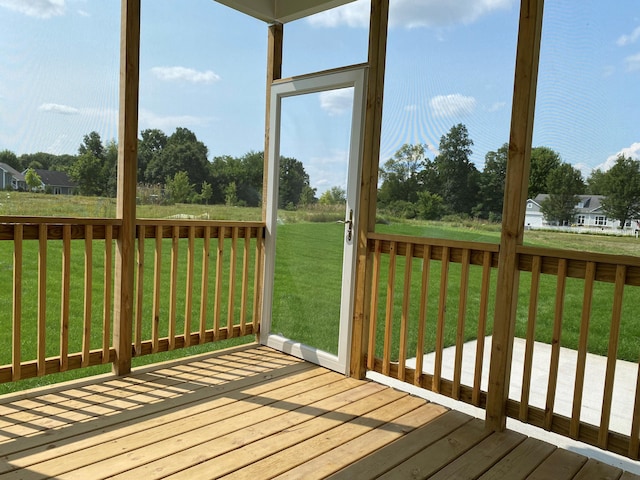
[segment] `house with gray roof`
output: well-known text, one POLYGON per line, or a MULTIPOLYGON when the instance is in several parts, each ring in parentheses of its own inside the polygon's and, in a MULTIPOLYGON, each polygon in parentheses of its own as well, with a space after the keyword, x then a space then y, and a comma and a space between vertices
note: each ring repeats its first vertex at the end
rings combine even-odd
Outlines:
MULTIPOLYGON (((575 227, 586 230, 612 230, 619 229, 620 225, 620 221, 608 218, 602 207, 602 200, 605 196, 597 195, 579 195, 579 201, 576 206, 576 215, 574 224, 560 227, 575 227)), ((545 199, 550 196, 547 194, 540 194, 533 199, 527 199, 525 218, 525 226, 529 228, 554 228, 555 226, 546 221, 542 212, 541 206, 545 199)), ((625 229, 635 230, 640 228, 640 219, 626 221, 625 229)))
POLYGON ((15 190, 26 190, 26 185, 24 175, 19 172, 9 165, 4 163, 0 163, 0 190, 14 189, 15 190))
POLYGON ((69 177, 66 172, 38 169, 34 169, 42 181, 42 188, 46 193, 72 195, 77 186, 69 177))

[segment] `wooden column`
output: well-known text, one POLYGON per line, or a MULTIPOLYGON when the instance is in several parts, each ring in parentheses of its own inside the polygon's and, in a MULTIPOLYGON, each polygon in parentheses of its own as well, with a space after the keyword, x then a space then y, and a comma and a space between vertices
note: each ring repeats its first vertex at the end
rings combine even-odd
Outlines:
POLYGON ((356 231, 357 245, 356 278, 355 296, 350 361, 350 375, 357 378, 363 378, 366 372, 365 357, 367 350, 371 276, 371 262, 367 254, 368 232, 375 230, 378 171, 382 117, 389 5, 389 0, 371 0, 371 11, 369 37, 367 97, 364 125, 364 137, 362 171, 359 204, 359 214, 356 231))
POLYGON ((263 184, 262 207, 262 220, 266 222, 267 193, 268 175, 268 171, 267 167, 269 150, 270 130, 271 100, 271 86, 273 81, 281 79, 282 75, 283 35, 283 24, 277 23, 269 25, 268 30, 267 70, 266 79, 265 139, 264 140, 264 165, 263 184))
POLYGON ((521 8, 517 49, 509 149, 507 166, 498 270, 495 314, 486 411, 486 427, 496 431, 504 430, 506 426, 506 402, 508 397, 514 336, 519 278, 517 247, 523 243, 525 207, 527 197, 537 80, 544 0, 521 0, 521 8))
POLYGON ((121 50, 118 149, 117 208, 117 218, 121 220, 117 244, 114 298, 114 320, 113 343, 116 353, 116 359, 113 365, 114 374, 121 375, 129 373, 131 369, 132 341, 132 327, 134 296, 134 283, 136 208, 137 152, 139 69, 140 21, 140 0, 121 0, 121 50))

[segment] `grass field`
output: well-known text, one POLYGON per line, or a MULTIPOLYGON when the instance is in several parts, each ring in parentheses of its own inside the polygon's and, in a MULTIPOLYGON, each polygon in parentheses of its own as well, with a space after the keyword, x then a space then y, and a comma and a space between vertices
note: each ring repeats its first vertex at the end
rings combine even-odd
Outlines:
MULTIPOLYGON (((339 209, 321 208, 302 212, 279 212, 282 222, 278 230, 278 246, 274 301, 274 331, 332 352, 336 349, 340 279, 342 227, 334 223, 343 216, 339 209)), ((77 197, 65 198, 50 195, 7 193, 0 194, 0 215, 112 217, 115 211, 115 200, 77 197)), ((495 243, 499 242, 499 226, 477 222, 451 223, 392 221, 388 220, 376 226, 378 232, 495 243)), ((640 254, 640 241, 630 237, 597 236, 535 231, 526 231, 525 244, 606 253, 636 255, 640 254)), ((225 220, 260 220, 260 210, 218 206, 175 205, 171 206, 139 206, 138 217, 159 218, 182 214, 225 220)), ((12 243, 0 241, 0 364, 9 363, 11 339, 12 243)), ((640 321, 635 310, 640 303, 640 288, 628 287, 625 292, 619 351, 619 358, 635 361, 640 357, 640 321)), ((612 285, 597 284, 589 344, 590 351, 606 355, 612 306, 612 285)), ((568 279, 563 322, 562 346, 577 347, 582 301, 582 281, 568 279)), ((553 328, 555 277, 542 275, 536 334, 538 341, 550 342, 553 328)), ((460 278, 460 266, 452 264, 449 274, 445 342, 451 345, 455 340, 460 278)), ((465 339, 476 338, 479 298, 480 269, 472 266, 465 329, 465 339)), ((48 284, 48 310, 52 318, 52 326, 48 331, 49 355, 56 355, 60 304, 60 282, 48 284)), ((82 300, 83 256, 80 244, 72 264, 72 303, 72 318, 82 318, 82 300)), ((33 278, 26 282, 23 292, 24 299, 36 298, 36 244, 25 245, 24 276, 33 278)), ((516 335, 525 336, 530 275, 523 273, 522 278, 516 335)), ((420 264, 416 259, 412 279, 412 297, 409 348, 415 349, 418 280, 420 276, 420 264)), ((220 345, 210 345, 136 359, 136 365, 212 349, 248 340, 236 339, 220 345)), ((24 321, 22 334, 24 359, 35 357, 35 322, 24 321)), ((437 307, 437 293, 430 294, 426 349, 432 349, 435 341, 434 317, 437 307)), ((95 284, 94 298, 101 298, 102 252, 97 241, 94 248, 95 284)), ((394 296, 394 358, 397 354, 399 332, 399 310, 403 289, 398 287, 394 296)), ((94 305, 93 349, 99 346, 99 328, 102 304, 94 305)), ((81 322, 75 321, 70 325, 71 351, 79 350, 81 322)), ((51 242, 49 257, 52 271, 59 271, 60 252, 56 242, 51 242)), ((41 384, 43 379, 35 379, 19 385, 0 385, 0 393, 41 384)), ((439 284, 440 262, 433 262, 430 273, 433 286, 439 284)), ((81 374, 75 370, 44 381, 64 380, 81 374)), ((184 311, 184 292, 179 292, 178 319, 184 311)), ((494 271, 488 318, 492 317, 495 281, 494 271)), ((144 312, 151 312, 151 294, 145 294, 144 312)), ((110 370, 107 365, 81 373, 98 373, 110 370)), ((382 349, 382 327, 378 326, 378 352, 382 349)), ((164 262, 171 254, 166 241, 163 245, 164 262)), ((35 312, 25 309, 24 318, 35 318, 35 312)), ((161 336, 166 335, 166 317, 160 326, 161 336)), ((380 305, 384 309, 386 292, 382 287, 380 305)), ((163 291, 167 292, 169 278, 164 274, 163 291)), ((179 269, 182 277, 185 269, 181 262, 179 269)), ((163 295, 164 313, 168 295, 163 295)), ((382 285, 386 282, 384 265, 382 285)), ((489 322, 486 333, 492 330, 489 322)))

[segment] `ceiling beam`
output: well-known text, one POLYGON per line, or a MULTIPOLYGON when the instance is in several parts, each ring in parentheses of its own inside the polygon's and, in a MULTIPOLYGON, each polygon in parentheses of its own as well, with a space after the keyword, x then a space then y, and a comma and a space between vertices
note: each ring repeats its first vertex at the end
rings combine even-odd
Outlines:
POLYGON ((337 7, 351 2, 355 0, 215 0, 217 2, 268 23, 285 23, 337 7))

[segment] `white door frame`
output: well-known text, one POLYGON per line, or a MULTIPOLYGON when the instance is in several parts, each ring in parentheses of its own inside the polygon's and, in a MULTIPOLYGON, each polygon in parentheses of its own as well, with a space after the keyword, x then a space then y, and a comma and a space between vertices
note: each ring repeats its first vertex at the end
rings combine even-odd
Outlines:
POLYGON ((353 304, 357 239, 354 237, 357 230, 358 206, 362 158, 364 117, 366 101, 366 66, 359 65, 352 67, 273 82, 271 89, 271 109, 269 122, 268 173, 267 191, 264 286, 260 339, 260 343, 345 374, 348 372, 353 311, 353 304), (353 87, 354 95, 352 114, 347 187, 347 200, 345 219, 349 220, 349 211, 353 211, 351 228, 354 233, 351 238, 347 238, 348 224, 345 225, 339 336, 337 356, 300 343, 279 335, 271 333, 271 319, 275 265, 280 147, 281 99, 288 97, 338 89, 353 87))

